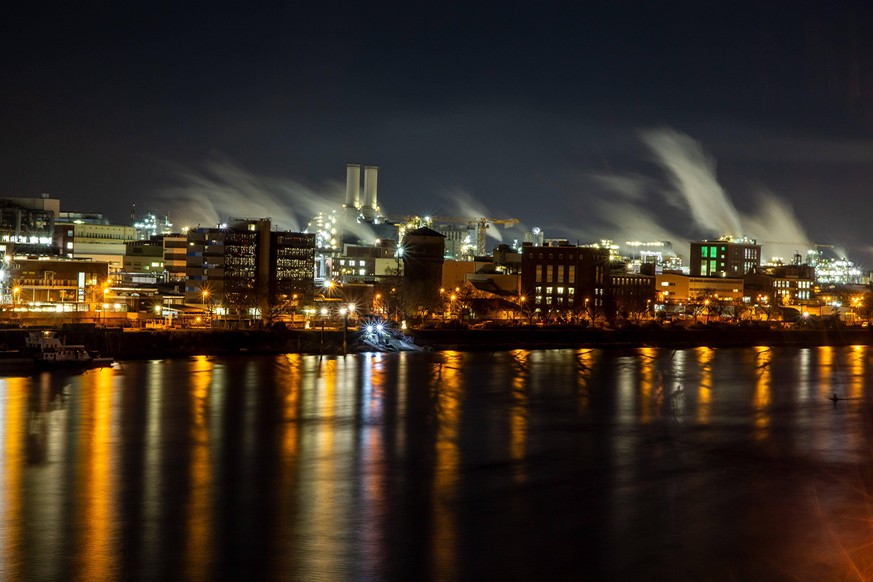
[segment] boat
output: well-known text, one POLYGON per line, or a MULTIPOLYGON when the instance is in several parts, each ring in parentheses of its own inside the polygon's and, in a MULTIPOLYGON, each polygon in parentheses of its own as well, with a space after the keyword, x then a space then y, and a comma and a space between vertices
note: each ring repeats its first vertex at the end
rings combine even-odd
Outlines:
POLYGON ((25 340, 25 354, 31 358, 35 368, 42 369, 76 368, 83 369, 111 366, 114 361, 111 357, 102 357, 98 354, 87 350, 84 345, 64 343, 55 331, 45 331, 29 332, 25 340))

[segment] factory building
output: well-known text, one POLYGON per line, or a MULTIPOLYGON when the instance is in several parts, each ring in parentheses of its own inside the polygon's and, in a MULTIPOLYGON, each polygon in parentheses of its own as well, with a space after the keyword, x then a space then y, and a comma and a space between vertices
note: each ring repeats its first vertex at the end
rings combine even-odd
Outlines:
POLYGON ((528 303, 545 319, 558 319, 583 312, 592 317, 611 314, 614 310, 607 292, 610 257, 607 249, 566 245, 546 246, 536 246, 525 242, 522 247, 522 289, 528 303))
POLYGON ((347 164, 346 189, 346 200, 344 206, 346 210, 346 218, 359 222, 364 222, 377 224, 381 223, 383 219, 378 203, 378 166, 363 166, 363 197, 361 187, 361 172, 362 166, 358 164, 347 164))
POLYGON ((742 277, 754 267, 761 266, 761 247, 754 240, 742 239, 738 242, 726 238, 713 241, 690 242, 690 274, 695 277, 742 277))

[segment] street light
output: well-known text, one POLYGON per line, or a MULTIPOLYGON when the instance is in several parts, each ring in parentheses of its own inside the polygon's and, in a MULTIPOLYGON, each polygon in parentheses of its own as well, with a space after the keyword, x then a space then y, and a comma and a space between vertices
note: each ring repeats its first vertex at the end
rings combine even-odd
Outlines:
POLYGON ((201 293, 202 295, 202 304, 206 307, 207 311, 208 319, 209 326, 211 327, 212 323, 212 319, 211 304, 207 304, 208 298, 209 300, 210 293, 208 289, 202 289, 201 293))

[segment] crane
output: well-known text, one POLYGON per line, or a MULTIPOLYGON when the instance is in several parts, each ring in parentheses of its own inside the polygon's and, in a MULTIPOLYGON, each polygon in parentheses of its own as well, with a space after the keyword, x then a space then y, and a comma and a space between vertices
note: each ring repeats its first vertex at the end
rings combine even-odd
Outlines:
POLYGON ((487 230, 491 224, 498 224, 503 225, 506 229, 519 223, 519 219, 511 218, 507 219, 503 219, 480 217, 461 217, 439 216, 403 216, 402 221, 406 223, 411 222, 416 222, 425 224, 429 226, 435 222, 440 223, 452 223, 465 224, 472 230, 476 230, 477 236, 477 256, 484 256, 487 252, 486 240, 487 230))

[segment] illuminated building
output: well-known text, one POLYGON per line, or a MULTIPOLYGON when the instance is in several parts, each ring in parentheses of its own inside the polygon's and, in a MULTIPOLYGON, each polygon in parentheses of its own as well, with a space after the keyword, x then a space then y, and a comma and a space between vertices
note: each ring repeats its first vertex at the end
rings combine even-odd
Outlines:
POLYGON ((812 300, 815 281, 815 269, 808 265, 767 265, 753 268, 744 278, 745 286, 745 292, 747 296, 767 295, 778 296, 783 304, 805 304, 812 300))
POLYGON ((608 285, 609 253, 607 249, 566 245, 558 246, 535 246, 525 242, 521 248, 522 280, 522 290, 535 309, 544 317, 553 318, 584 310, 590 315, 612 313, 612 307, 607 304, 609 298, 606 291, 608 285))
POLYGON ((60 212, 60 201, 44 195, 39 198, 6 198, 0 199, 0 242, 14 244, 17 254, 43 255, 57 254, 57 248, 54 242, 55 228, 55 223, 60 212))
POLYGON ((753 268, 761 265, 761 247, 754 240, 740 239, 736 242, 728 237, 714 241, 690 242, 690 275, 696 277, 742 277, 753 268))
POLYGON ((270 219, 232 219, 228 224, 213 228, 200 228, 189 230, 187 237, 188 246, 187 261, 187 280, 185 294, 186 303, 222 306, 237 314, 253 314, 255 310, 265 306, 268 298, 270 219))
POLYGON ((302 304, 311 300, 313 295, 313 280, 315 268, 315 235, 310 233, 282 232, 270 232, 269 271, 269 304, 274 305, 279 304, 291 297, 297 296, 298 304, 302 304))
POLYGON ((675 272, 657 274, 655 283, 656 299, 659 303, 675 305, 695 300, 699 298, 714 297, 730 300, 738 300, 744 297, 744 281, 740 278, 714 277, 705 277, 691 276, 675 272))
POLYGON ((35 310, 41 306, 51 310, 56 310, 43 304, 61 304, 59 311, 64 310, 63 304, 68 304, 69 309, 77 311, 76 303, 85 304, 102 301, 102 294, 95 294, 95 289, 108 281, 109 269, 107 262, 46 257, 38 259, 12 256, 3 272, 3 302, 7 304, 27 305, 35 310))

